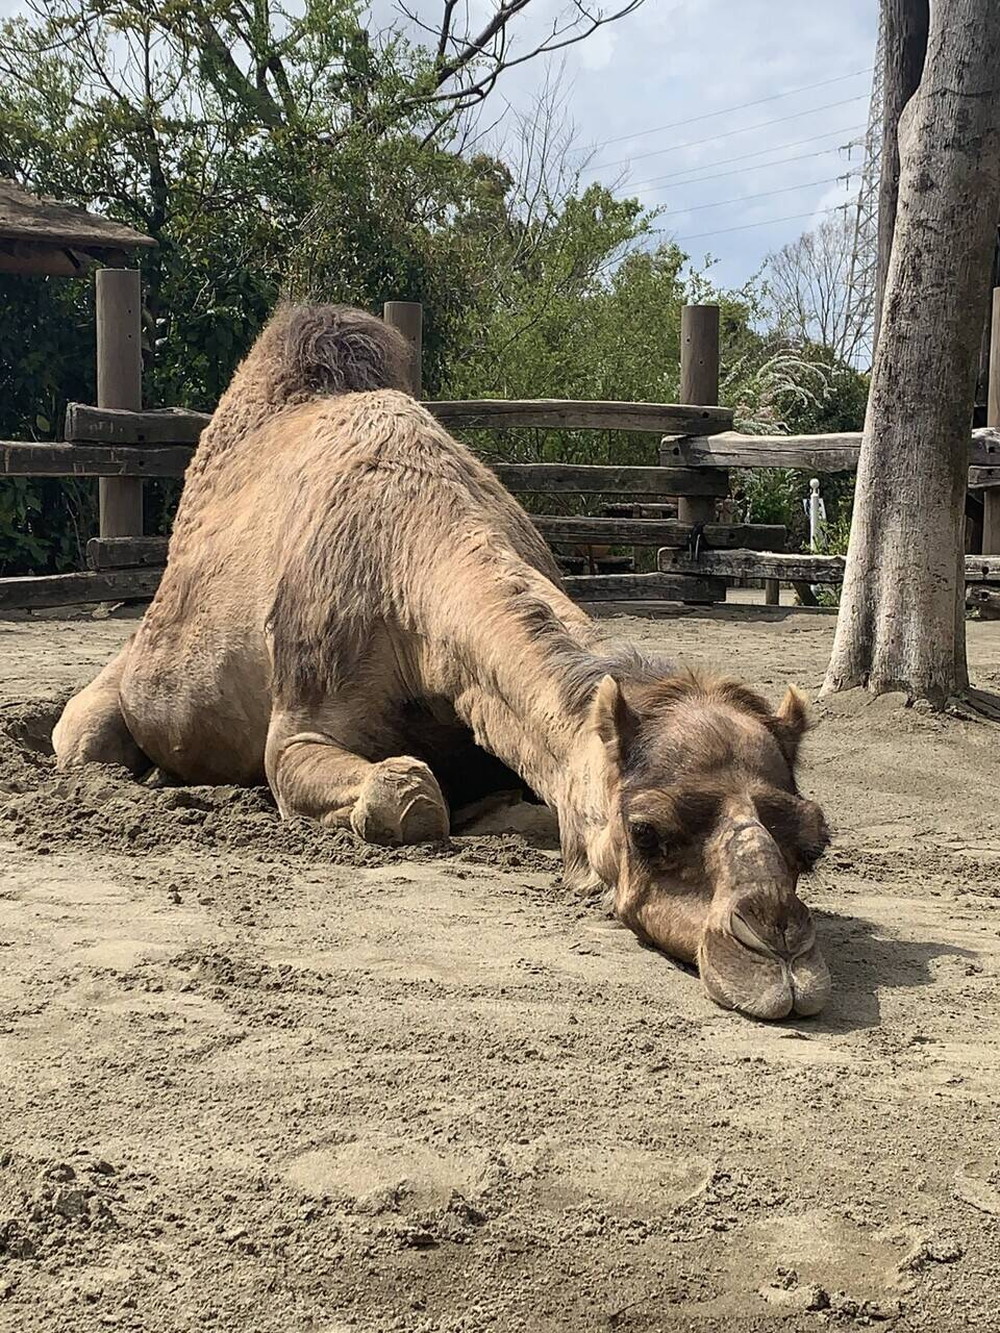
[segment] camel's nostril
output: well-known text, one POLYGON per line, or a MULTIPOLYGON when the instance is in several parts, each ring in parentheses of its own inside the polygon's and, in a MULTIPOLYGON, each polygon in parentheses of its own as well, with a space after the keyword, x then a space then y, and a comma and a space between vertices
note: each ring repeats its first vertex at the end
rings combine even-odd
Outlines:
POLYGON ((808 911, 800 904, 801 912, 783 912, 776 920, 773 913, 766 910, 755 911, 753 904, 745 902, 732 910, 730 917, 730 932, 739 943, 752 952, 770 958, 792 961, 814 949, 816 941, 814 925, 808 911))
POLYGON ((732 934, 737 941, 752 952, 770 958, 776 957, 776 950, 765 941, 738 910, 733 910, 730 919, 730 929, 732 934))

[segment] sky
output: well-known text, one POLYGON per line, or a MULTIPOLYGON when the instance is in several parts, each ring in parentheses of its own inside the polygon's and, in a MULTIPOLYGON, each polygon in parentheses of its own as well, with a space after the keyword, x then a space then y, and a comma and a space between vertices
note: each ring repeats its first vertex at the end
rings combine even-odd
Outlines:
MULTIPOLYGON (((829 211, 857 194, 876 40, 878 0, 647 0, 638 11, 561 54, 567 111, 576 128, 576 144, 591 151, 591 163, 583 179, 601 181, 664 211, 657 225, 680 242, 696 264, 709 254, 717 261, 711 275, 718 284, 737 288, 757 271, 766 255, 816 225, 829 211)), ((529 64, 510 72, 497 91, 517 111, 530 110, 545 75, 541 64, 529 64)), ((537 0, 539 12, 559 8, 559 0, 537 0)), ((423 0, 420 10, 437 11, 437 0, 423 0)))
MULTIPOLYGON (((511 109, 493 136, 513 135, 516 117, 532 112, 542 85, 557 75, 578 152, 589 161, 583 180, 599 180, 664 211, 656 225, 690 254, 695 268, 709 255, 717 262, 710 273, 718 285, 738 288, 756 272, 767 255, 814 226, 857 191, 876 39, 878 0, 647 0, 636 12, 555 56, 520 66, 504 75, 490 104, 490 117, 511 109)), ((533 0, 514 29, 516 55, 572 0, 533 0)), ((432 24, 440 14, 443 0, 406 0, 410 12, 432 24)), ((494 0, 466 0, 471 27, 494 8, 494 0)), ((24 0, 0 0, 0 16, 19 12, 24 0)), ((383 15, 396 0, 372 0, 372 10, 383 15)), ((610 10, 623 0, 588 0, 610 10)))

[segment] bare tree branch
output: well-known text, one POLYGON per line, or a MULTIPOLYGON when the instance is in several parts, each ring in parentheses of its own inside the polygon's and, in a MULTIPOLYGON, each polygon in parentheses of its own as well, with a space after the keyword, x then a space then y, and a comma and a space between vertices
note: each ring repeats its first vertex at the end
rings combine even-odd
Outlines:
POLYGON ((433 102, 474 99, 481 91, 485 96, 493 89, 500 74, 539 57, 585 41, 600 28, 628 16, 643 4, 645 0, 630 0, 612 13, 591 12, 576 1, 572 6, 575 15, 571 22, 554 20, 548 36, 524 54, 515 58, 507 58, 506 53, 510 22, 529 7, 531 0, 502 0, 495 14, 476 37, 467 43, 457 55, 436 67, 433 92, 416 95, 412 101, 433 102), (444 86, 483 57, 493 62, 491 69, 480 77, 455 89, 447 90, 444 86), (582 28, 575 27, 582 19, 584 24, 582 28), (493 48, 492 43, 499 43, 499 49, 493 48))
POLYGON ((458 0, 445 0, 436 57, 438 64, 442 63, 446 54, 451 37, 451 26, 455 8, 458 0))
POLYGON ((450 60, 440 61, 436 69, 436 87, 440 88, 445 83, 479 57, 487 53, 490 43, 497 37, 504 38, 509 23, 516 15, 527 8, 532 0, 502 0, 496 11, 477 36, 470 41, 450 60))
POLYGON ((765 269, 767 288, 776 322, 782 334, 797 343, 811 342, 827 347, 846 363, 853 364, 865 337, 865 320, 856 316, 848 285, 854 236, 853 223, 846 212, 839 212, 826 220, 814 231, 806 233, 767 258, 765 269))

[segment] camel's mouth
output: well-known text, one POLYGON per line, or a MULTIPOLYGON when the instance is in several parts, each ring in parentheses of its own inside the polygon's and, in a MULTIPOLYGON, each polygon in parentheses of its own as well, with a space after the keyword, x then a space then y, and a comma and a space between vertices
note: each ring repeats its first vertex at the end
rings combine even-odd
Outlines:
POLYGON ((716 1003, 758 1019, 776 1021, 795 1015, 804 1017, 818 1014, 825 1006, 831 991, 830 973, 813 936, 795 953, 783 954, 768 946, 738 912, 733 912, 728 929, 709 929, 701 944, 698 957, 699 972, 706 992, 716 1003))

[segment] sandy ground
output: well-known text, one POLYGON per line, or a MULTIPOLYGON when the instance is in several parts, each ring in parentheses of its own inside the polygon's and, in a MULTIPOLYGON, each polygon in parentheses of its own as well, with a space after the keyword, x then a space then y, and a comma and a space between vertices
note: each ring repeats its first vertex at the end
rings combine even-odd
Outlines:
MULTIPOLYGON (((130 628, 122 621, 49 620, 0 624, 0 1327, 30 1333, 97 1329, 451 1333, 576 1330, 817 1330, 828 1326, 1000 1330, 1000 733, 995 727, 847 698, 824 708, 808 747, 804 785, 824 802, 837 833, 833 850, 809 887, 837 990, 821 1019, 762 1026, 713 1007, 692 977, 562 890, 547 830, 456 839, 448 853, 388 854, 300 825, 281 826, 260 793, 144 788, 110 771, 57 781, 42 750, 54 700, 103 662, 130 628)), ((817 691, 832 637, 829 617, 793 614, 763 622, 732 610, 729 617, 616 622, 621 634, 736 671, 775 697, 787 681, 817 691)), ((970 625, 970 653, 980 685, 1000 690, 1000 623, 970 625)))

